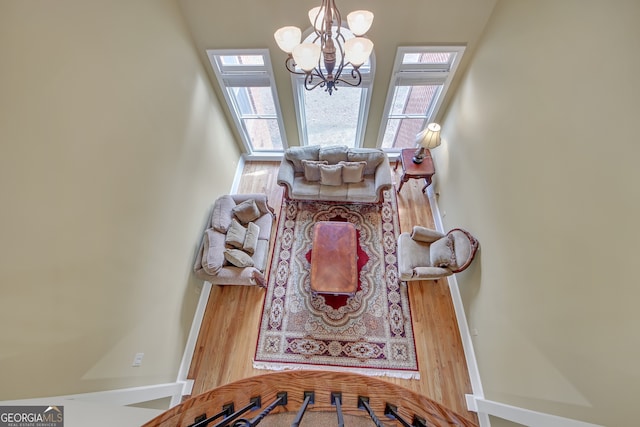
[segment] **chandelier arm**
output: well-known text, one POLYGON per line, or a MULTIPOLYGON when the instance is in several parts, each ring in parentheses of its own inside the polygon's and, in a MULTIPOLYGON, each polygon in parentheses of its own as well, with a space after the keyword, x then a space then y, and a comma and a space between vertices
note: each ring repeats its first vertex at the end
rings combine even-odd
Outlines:
POLYGON ((285 66, 287 70, 288 71, 293 74, 300 75, 305 75, 306 73, 304 72, 296 71, 295 67, 295 63, 291 55, 285 60, 285 66))
POLYGON ((341 78, 337 78, 335 79, 336 83, 339 82, 344 83, 350 86, 355 87, 360 85, 362 81, 362 76, 358 69, 354 68, 351 73, 350 72, 352 78, 356 80, 355 82, 351 82, 343 79, 341 78))
POLYGON ((319 86, 323 87, 326 81, 322 79, 317 83, 313 85, 311 85, 314 75, 312 74, 308 74, 306 78, 305 76, 304 83, 305 88, 308 92, 314 89, 319 86))

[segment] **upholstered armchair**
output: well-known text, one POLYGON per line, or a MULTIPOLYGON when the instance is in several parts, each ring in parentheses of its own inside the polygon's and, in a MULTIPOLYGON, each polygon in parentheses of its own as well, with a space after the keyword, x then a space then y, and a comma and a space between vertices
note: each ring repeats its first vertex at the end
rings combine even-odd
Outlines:
POLYGON ((398 268, 401 281, 428 280, 435 280, 461 271, 467 268, 474 258, 479 242, 467 231, 457 228, 450 231, 446 234, 420 226, 414 226, 411 233, 402 233, 398 240, 398 268))

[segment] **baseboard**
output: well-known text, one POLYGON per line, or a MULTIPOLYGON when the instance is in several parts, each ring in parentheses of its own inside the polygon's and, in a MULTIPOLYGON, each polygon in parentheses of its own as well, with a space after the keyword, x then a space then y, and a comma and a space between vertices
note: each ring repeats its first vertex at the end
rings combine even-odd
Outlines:
POLYGON ((187 379, 188 374, 195 350, 199 334, 212 286, 209 282, 205 281, 202 287, 200 295, 185 348, 178 373, 177 382, 186 385, 179 394, 173 394, 170 408, 181 403, 183 395, 190 395, 193 382, 187 379))
MULTIPOLYGON (((469 396, 467 398, 468 410, 478 412, 477 408, 473 407, 476 399, 484 399, 484 393, 482 384, 471 336, 467 321, 463 303, 455 275, 448 276, 448 283, 456 317, 471 383, 474 401, 470 401, 469 396)), ((445 231, 437 201, 437 197, 431 185, 427 189, 427 193, 436 229, 444 234, 445 231)), ((488 421, 488 417, 479 417, 481 427, 489 427, 488 421), (483 418, 487 419, 483 423, 483 418)))

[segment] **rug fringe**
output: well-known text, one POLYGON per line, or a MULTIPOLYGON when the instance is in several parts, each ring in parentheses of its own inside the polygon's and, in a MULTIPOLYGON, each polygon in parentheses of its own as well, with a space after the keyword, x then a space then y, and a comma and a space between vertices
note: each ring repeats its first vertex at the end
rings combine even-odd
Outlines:
POLYGON ((340 368, 342 367, 298 364, 284 364, 265 362, 258 362, 254 360, 252 365, 255 369, 279 371, 294 370, 312 370, 321 371, 344 372, 355 373, 370 376, 379 376, 403 379, 412 380, 420 380, 420 373, 416 371, 399 371, 386 369, 380 370, 367 368, 367 369, 348 367, 340 368))

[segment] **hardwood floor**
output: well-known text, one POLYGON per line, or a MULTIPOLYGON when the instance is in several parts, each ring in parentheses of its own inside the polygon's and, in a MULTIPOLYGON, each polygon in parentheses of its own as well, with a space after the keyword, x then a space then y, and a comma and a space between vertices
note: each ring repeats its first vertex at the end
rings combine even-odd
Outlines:
MULTIPOLYGON (((471 387, 457 324, 448 286, 445 280, 409 283, 409 294, 421 379, 409 380, 381 377, 382 379, 407 388, 439 402, 477 423, 476 414, 466 410, 465 394, 471 393, 471 387)), ((209 299, 188 377, 194 380, 193 396, 237 380, 270 372, 252 368, 252 358, 254 354, 265 291, 257 287, 233 286, 213 286, 209 299)), ((279 215, 283 189, 276 184, 279 162, 249 162, 245 166, 238 193, 264 192, 268 195, 269 203, 279 215)), ((401 231, 410 231, 413 225, 423 225, 433 227, 434 223, 427 197, 421 191, 424 180, 409 180, 398 195, 398 203, 401 231)), ((391 167, 396 188, 400 180, 401 168, 395 171, 391 167)))

